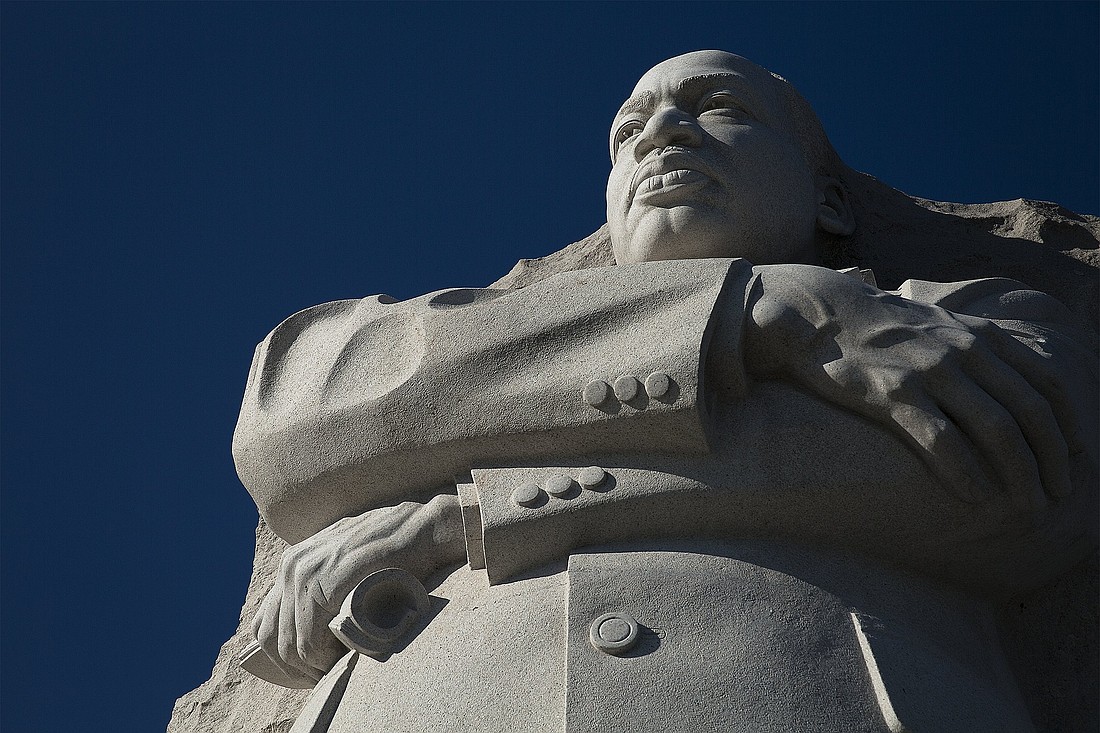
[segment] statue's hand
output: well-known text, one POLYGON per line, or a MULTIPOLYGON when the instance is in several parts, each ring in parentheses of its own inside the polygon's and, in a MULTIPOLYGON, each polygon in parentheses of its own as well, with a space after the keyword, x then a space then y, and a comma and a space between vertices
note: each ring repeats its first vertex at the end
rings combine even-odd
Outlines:
POLYGON ((915 449, 931 472, 963 501, 980 501, 1003 489, 1019 508, 1038 508, 1049 498, 1070 492, 1067 439, 1076 433, 1074 411, 1049 357, 1026 346, 989 320, 956 314, 944 309, 887 294, 846 275, 822 268, 799 265, 774 265, 755 268, 760 277, 748 299, 745 338, 746 368, 754 376, 788 378, 820 397, 884 425, 915 449))
POLYGON ((291 677, 316 682, 347 652, 328 627, 345 598, 360 581, 373 572, 388 567, 401 567, 422 580, 444 566, 463 561, 465 554, 461 516, 457 496, 441 494, 424 504, 408 502, 343 519, 284 551, 275 585, 265 598, 253 623, 253 631, 264 652, 291 677))

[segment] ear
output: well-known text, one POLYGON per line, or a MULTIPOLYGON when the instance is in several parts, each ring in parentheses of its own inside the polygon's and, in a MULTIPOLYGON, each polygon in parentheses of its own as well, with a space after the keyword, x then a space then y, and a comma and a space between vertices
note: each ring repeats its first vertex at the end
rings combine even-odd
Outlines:
POLYGON ((841 182, 834 178, 827 176, 818 176, 817 180, 818 198, 818 209, 816 222, 819 229, 829 233, 844 236, 851 235, 855 229, 855 221, 847 190, 841 182))

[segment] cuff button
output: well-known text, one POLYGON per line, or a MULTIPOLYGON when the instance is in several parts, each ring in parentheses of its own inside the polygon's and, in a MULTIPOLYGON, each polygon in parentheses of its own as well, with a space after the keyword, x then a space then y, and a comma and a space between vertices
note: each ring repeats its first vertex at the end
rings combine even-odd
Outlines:
POLYGON ((561 474, 557 474, 548 479, 543 485, 543 489, 549 494, 555 497, 561 497, 568 493, 574 484, 573 479, 567 475, 561 474))
POLYGON ((639 387, 639 382, 634 376, 624 375, 615 380, 614 385, 614 392, 616 397, 623 402, 628 402, 634 399, 638 395, 639 387))
POLYGON ((538 504, 542 498, 542 491, 538 485, 534 483, 524 483, 514 490, 511 497, 514 504, 518 506, 530 508, 538 504))
POLYGON ((591 406, 596 407, 604 404, 609 399, 611 392, 610 386, 605 382, 601 380, 596 380, 588 384, 583 391, 583 398, 585 402, 591 406))
POLYGON ((595 466, 591 466, 581 470, 578 475, 578 482, 582 488, 589 489, 593 489, 603 484, 607 477, 606 472, 601 467, 595 466))
POLYGON ((645 379, 645 389, 647 394, 653 398, 659 398, 664 396, 669 391, 670 383, 670 379, 668 375, 662 372, 653 372, 645 379))

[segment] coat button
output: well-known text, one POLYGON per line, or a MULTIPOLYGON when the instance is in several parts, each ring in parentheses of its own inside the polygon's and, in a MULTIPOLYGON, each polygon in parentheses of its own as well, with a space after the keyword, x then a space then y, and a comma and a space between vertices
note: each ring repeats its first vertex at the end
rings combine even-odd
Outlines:
POLYGON ((653 398, 659 398, 663 396, 668 392, 670 384, 670 379, 667 374, 660 372, 652 372, 645 380, 644 384, 647 395, 653 398))
POLYGON ((542 498, 542 491, 538 485, 533 483, 524 483, 514 490, 511 497, 514 504, 524 507, 532 507, 538 504, 542 498))
POLYGON ((619 655, 627 652, 638 642, 639 628, 635 619, 628 614, 620 612, 603 614, 594 620, 590 628, 590 641, 597 650, 608 654, 619 655))
POLYGON ((637 396, 640 384, 636 378, 627 374, 616 379, 614 383, 614 392, 616 397, 623 402, 628 402, 632 400, 637 396))
POLYGON ((595 488, 602 484, 606 479, 607 475, 603 469, 597 466, 591 466, 581 470, 578 475, 578 482, 582 488, 589 489, 595 488))
POLYGON ((563 474, 556 474, 546 481, 543 485, 544 490, 549 494, 556 497, 561 497, 569 492, 572 488, 574 483, 572 478, 563 474))
POLYGON ((601 380, 597 380, 589 383, 583 390, 583 398, 586 403, 593 407, 597 407, 605 403, 609 399, 611 392, 610 386, 605 382, 601 380))

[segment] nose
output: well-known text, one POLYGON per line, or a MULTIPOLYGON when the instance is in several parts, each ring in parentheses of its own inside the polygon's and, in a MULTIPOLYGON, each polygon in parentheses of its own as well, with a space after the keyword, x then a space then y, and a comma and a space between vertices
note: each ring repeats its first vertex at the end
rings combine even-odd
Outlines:
POLYGON ((702 143, 703 133, 697 119, 672 105, 658 110, 647 121, 634 148, 635 157, 639 160, 654 149, 659 149, 674 145, 681 145, 687 147, 698 147, 702 143))

